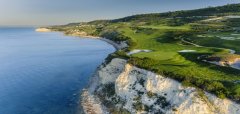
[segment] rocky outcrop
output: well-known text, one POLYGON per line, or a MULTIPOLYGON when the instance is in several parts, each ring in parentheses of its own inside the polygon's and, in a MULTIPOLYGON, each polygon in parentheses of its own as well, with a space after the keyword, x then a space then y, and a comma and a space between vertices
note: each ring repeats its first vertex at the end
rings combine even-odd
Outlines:
POLYGON ((83 91, 81 97, 82 97, 81 102, 83 111, 88 114, 102 114, 107 112, 104 107, 105 106, 102 106, 98 99, 93 95, 88 92, 90 91, 84 90, 83 91))
MULTIPOLYGON (((107 114, 110 112, 106 110, 107 108, 102 104, 104 103, 100 101, 105 99, 100 99, 99 96, 99 92, 100 94, 102 90, 101 89, 106 85, 110 84, 115 83, 115 81, 122 72, 124 69, 125 64, 126 66, 126 61, 121 59, 115 59, 105 66, 104 64, 100 66, 96 72, 96 73, 92 78, 90 82, 89 87, 85 90, 83 92, 81 98, 82 96, 81 104, 83 108, 85 113, 88 114, 96 113, 99 114, 107 114)), ((107 100, 107 97, 106 98, 107 100)))
MULTIPOLYGON (((148 113, 150 114, 155 113, 178 114, 236 114, 240 114, 240 105, 230 100, 226 99, 220 99, 216 97, 216 96, 206 92, 201 94, 199 92, 196 88, 190 87, 185 87, 179 82, 169 78, 158 75, 152 72, 135 67, 127 64, 126 60, 115 58, 109 64, 101 66, 94 77, 88 90, 90 94, 82 97, 92 96, 91 95, 97 98, 100 102, 97 102, 98 106, 95 105, 95 110, 106 110, 100 113, 109 113, 123 110, 127 113, 148 113)), ((92 104, 87 101, 83 103, 83 105, 88 104, 86 105, 92 104)))

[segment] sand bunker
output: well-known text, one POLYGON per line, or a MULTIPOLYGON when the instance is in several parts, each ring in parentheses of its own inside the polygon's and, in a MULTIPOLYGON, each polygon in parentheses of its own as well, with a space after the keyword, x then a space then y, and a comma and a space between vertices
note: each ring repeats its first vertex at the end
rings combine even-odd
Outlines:
POLYGON ((232 37, 219 37, 220 39, 227 40, 236 40, 238 38, 232 37))
POLYGON ((151 50, 145 50, 135 49, 131 51, 126 55, 131 55, 142 52, 151 52, 151 50))
POLYGON ((192 52, 196 52, 196 50, 182 50, 177 52, 181 53, 185 53, 192 52))

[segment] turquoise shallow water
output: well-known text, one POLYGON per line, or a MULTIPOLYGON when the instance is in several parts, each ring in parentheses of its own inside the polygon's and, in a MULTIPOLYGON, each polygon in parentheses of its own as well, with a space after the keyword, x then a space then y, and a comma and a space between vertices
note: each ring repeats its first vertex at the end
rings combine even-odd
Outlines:
POLYGON ((0 28, 0 114, 75 114, 78 104, 80 90, 88 84, 89 79, 97 67, 101 64, 108 54, 116 51, 113 47, 105 42, 99 40, 71 37, 65 36, 60 33, 41 33, 35 32, 33 28, 0 28))

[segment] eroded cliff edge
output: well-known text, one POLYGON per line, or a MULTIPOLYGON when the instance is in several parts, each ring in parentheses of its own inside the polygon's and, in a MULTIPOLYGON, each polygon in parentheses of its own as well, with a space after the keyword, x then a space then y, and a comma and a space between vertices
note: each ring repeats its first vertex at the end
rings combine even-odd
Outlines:
POLYGON ((153 73, 153 72, 138 68, 127 63, 127 61, 123 59, 118 58, 114 58, 110 63, 101 65, 92 79, 88 89, 84 90, 82 97, 82 105, 85 113, 97 114, 118 113, 120 112, 125 114, 132 113, 130 114, 141 113, 147 113, 152 114, 156 113, 177 114, 194 114, 192 113, 201 114, 240 114, 240 105, 230 100, 217 98, 216 96, 206 92, 203 92, 195 88, 191 87, 185 87, 179 82, 169 78, 153 73))

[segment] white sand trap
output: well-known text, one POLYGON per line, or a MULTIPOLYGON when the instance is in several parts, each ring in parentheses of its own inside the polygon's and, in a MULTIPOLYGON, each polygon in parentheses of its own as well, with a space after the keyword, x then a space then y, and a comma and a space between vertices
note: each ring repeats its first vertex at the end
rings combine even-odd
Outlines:
POLYGON ((240 34, 232 34, 230 35, 236 36, 240 36, 240 34))
POLYGON ((197 35, 197 37, 200 37, 205 38, 207 36, 203 35, 197 35))
POLYGON ((237 52, 235 50, 229 49, 229 53, 231 54, 235 54, 237 52))
POLYGON ((236 16, 232 15, 233 16, 224 16, 231 19, 236 19, 240 18, 240 16, 236 16))
POLYGON ((192 52, 196 52, 196 50, 182 50, 177 52, 181 53, 185 53, 192 52))
POLYGON ((222 20, 224 18, 222 17, 215 17, 217 18, 212 18, 204 20, 202 21, 208 22, 209 21, 213 21, 222 20))
POLYGON ((131 55, 142 52, 151 52, 151 50, 145 50, 135 49, 131 51, 126 55, 131 55))
POLYGON ((229 40, 236 40, 236 38, 234 37, 219 37, 220 39, 229 40))

